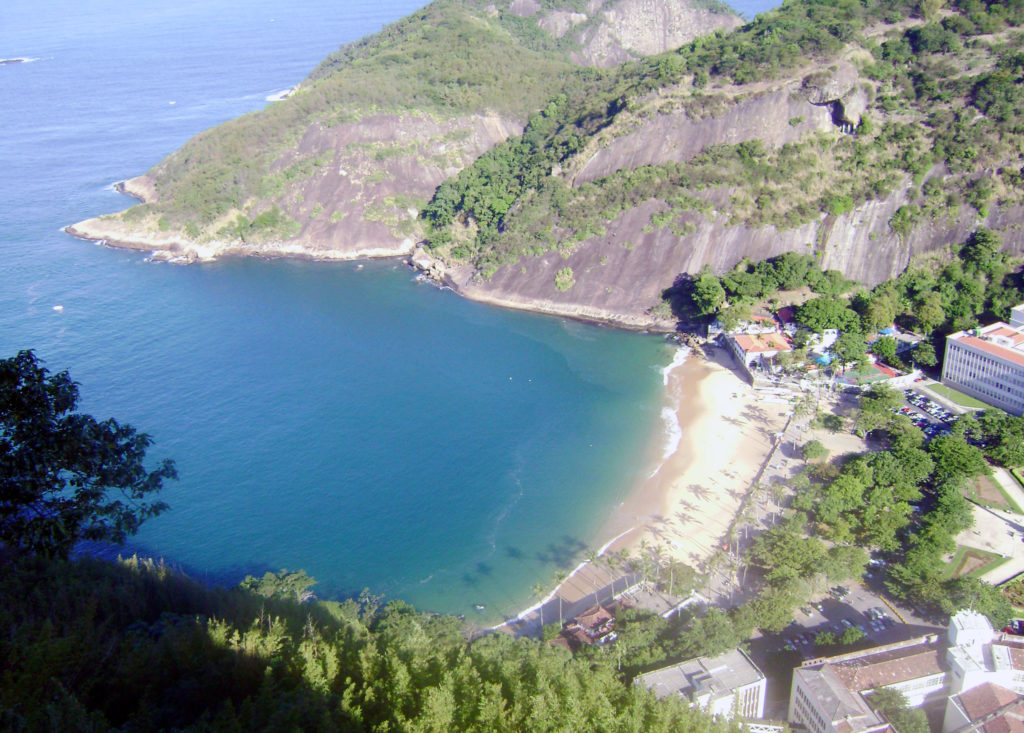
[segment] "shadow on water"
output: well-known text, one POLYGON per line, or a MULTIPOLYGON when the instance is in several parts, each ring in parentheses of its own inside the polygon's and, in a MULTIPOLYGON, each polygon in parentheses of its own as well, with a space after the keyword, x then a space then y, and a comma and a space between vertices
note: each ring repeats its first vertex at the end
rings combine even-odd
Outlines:
POLYGON ((587 545, 576 538, 564 535, 555 543, 549 543, 545 549, 537 553, 536 557, 543 563, 556 565, 560 567, 568 567, 583 551, 587 549, 587 545))
MULTIPOLYGON (((163 557, 144 544, 129 541, 121 545, 84 541, 75 547, 75 556, 84 557, 94 557, 114 562, 121 558, 136 556, 142 559, 151 559, 173 571, 207 587, 235 588, 248 576, 261 578, 267 573, 276 573, 282 571, 298 571, 302 568, 281 568, 258 562, 232 565, 216 572, 212 572, 192 565, 177 562, 172 559, 163 557)), ((337 587, 322 584, 314 577, 315 583, 312 589, 317 599, 338 601, 358 597, 363 589, 337 587)))

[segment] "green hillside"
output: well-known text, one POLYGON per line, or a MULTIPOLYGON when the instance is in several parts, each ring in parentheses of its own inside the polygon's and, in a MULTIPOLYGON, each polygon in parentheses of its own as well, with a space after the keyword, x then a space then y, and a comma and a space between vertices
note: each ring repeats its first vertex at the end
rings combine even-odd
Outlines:
POLYGON ((574 659, 569 653, 537 641, 494 634, 469 643, 457 618, 422 614, 398 601, 383 607, 366 594, 360 601, 299 603, 296 598, 308 583, 302 574, 281 574, 248 583, 249 588, 207 589, 152 562, 55 561, 0 555, 0 628, 0 728, 11 731, 162 730, 221 731, 284 730, 327 731, 724 731, 731 730, 676 700, 657 702, 651 694, 620 681, 610 660, 574 659))
POLYGON ((542 113, 534 115, 522 137, 498 146, 440 188, 424 213, 432 228, 427 238, 435 252, 487 275, 501 265, 557 248, 568 252, 628 210, 650 200, 660 203, 648 226, 688 234, 680 215, 688 211, 727 217, 730 224, 784 230, 890 196, 911 181, 910 201, 887 222, 891 232, 906 235, 921 221, 953 218, 966 206, 983 219, 994 208, 1024 204, 1024 53, 1024 1, 895 2, 875 0, 866 3, 796 0, 731 33, 701 38, 671 54, 621 67, 604 79, 574 79, 542 113), (812 131, 795 142, 776 145, 769 139, 710 145, 691 159, 623 169, 594 181, 573 187, 570 174, 604 144, 643 126, 669 108, 683 109, 691 120, 712 119, 762 92, 757 83, 792 80, 806 89, 827 84, 838 63, 854 64, 868 106, 852 133, 812 131), (713 206, 714 193, 725 191, 730 205, 724 210, 713 206))
POLYGON ((453 0, 438 0, 368 39, 344 46, 326 60, 287 98, 198 135, 152 171, 161 203, 137 207, 133 216, 158 215, 171 227, 192 227, 193 234, 225 213, 242 207, 249 199, 281 195, 286 184, 309 177, 329 161, 322 157, 304 159, 281 171, 271 171, 271 162, 295 147, 309 125, 329 127, 375 112, 414 112, 450 116, 486 110, 514 119, 521 119, 555 93, 565 79, 578 71, 562 51, 531 48, 539 30, 524 23, 512 24, 476 11, 470 4, 453 0))

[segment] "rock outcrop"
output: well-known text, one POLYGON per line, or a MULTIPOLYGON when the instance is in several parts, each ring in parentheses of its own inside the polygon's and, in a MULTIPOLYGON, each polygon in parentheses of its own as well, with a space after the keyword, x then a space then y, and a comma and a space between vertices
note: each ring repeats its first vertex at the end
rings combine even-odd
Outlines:
MULTIPOLYGON (((371 104, 339 118, 308 124, 270 165, 270 173, 286 180, 277 191, 259 193, 241 206, 251 214, 278 207, 292 228, 280 240, 211 236, 194 239, 171 230, 144 206, 131 215, 101 217, 68 228, 73 235, 156 252, 162 258, 188 262, 229 254, 345 259, 409 254, 411 264, 470 298, 506 306, 607 322, 635 328, 672 328, 661 297, 681 273, 696 273, 706 266, 723 273, 744 258, 758 260, 793 251, 813 254, 823 266, 870 286, 899 274, 914 258, 959 244, 981 225, 1001 232, 1005 249, 1024 254, 1024 206, 990 188, 991 205, 966 195, 980 179, 999 169, 1000 161, 988 161, 986 171, 957 171, 938 161, 926 174, 908 163, 922 150, 900 149, 890 136, 871 149, 871 124, 857 130, 875 96, 875 83, 859 72, 855 59, 872 60, 864 48, 843 41, 835 58, 816 65, 812 58, 782 77, 729 85, 724 79, 676 69, 632 95, 602 101, 575 154, 544 160, 541 174, 560 177, 582 197, 607 183, 610 205, 585 226, 602 232, 571 245, 553 241, 574 226, 545 218, 552 210, 530 210, 535 229, 510 227, 509 252, 542 252, 499 266, 485 278, 469 264, 446 262, 419 246, 424 232, 418 214, 438 187, 497 144, 522 130, 525 118, 481 109, 473 114, 380 111, 371 104), (664 174, 661 185, 679 170, 670 166, 631 189, 625 175, 601 182, 615 172, 688 161, 712 146, 722 146, 724 164, 762 154, 760 174, 753 165, 730 178, 713 173, 678 192, 639 187, 664 174), (763 172, 764 161, 791 143, 803 158, 775 176, 763 172), (945 198, 925 203, 927 178, 952 179, 961 187, 945 198), (790 229, 736 223, 746 221, 795 222, 790 229), (744 146, 729 159, 728 147, 756 139, 762 146, 744 146), (666 214, 673 197, 692 199, 666 214), (843 187, 834 185, 841 173, 849 173, 843 187), (757 177, 748 190, 741 175, 757 177), (806 179, 787 171, 810 171, 806 179), (877 160, 882 176, 869 171, 877 160)), ((532 20, 564 48, 574 47, 576 63, 605 66, 674 48, 701 33, 738 24, 738 17, 714 13, 681 0, 591 0, 589 4, 554 7, 536 0, 498 0, 473 18, 485 25, 515 16, 532 20)), ((905 137, 919 135, 921 118, 882 104, 870 108, 875 129, 901 126, 905 137)), ((146 175, 124 183, 123 190, 147 202, 160 200, 162 164, 146 175)), ((528 207, 533 191, 508 193, 501 225, 528 207)), ((468 206, 456 221, 452 241, 475 231, 468 206)), ((238 206, 204 232, 230 232, 238 206)), ((482 183, 467 198, 488 196, 482 183)), ((489 183, 492 169, 472 181, 489 183)), ((900 28, 924 22, 911 17, 900 28)))
MULTIPOLYGON (((686 2, 666 2, 662 0, 619 0, 603 3, 594 0, 588 9, 594 22, 580 30, 576 38, 581 48, 573 57, 579 63, 601 67, 608 67, 630 60, 659 53, 676 48, 699 36, 718 30, 728 30, 743 23, 739 16, 717 12, 686 2)), ((584 22, 574 13, 553 26, 561 29, 566 20, 576 27, 584 22)))
MULTIPOLYGON (((182 231, 166 231, 157 216, 106 216, 81 222, 67 229, 76 236, 143 250, 156 250, 158 256, 185 262, 213 258, 225 253, 341 259, 409 254, 421 233, 417 215, 441 182, 453 176, 494 145, 522 131, 524 120, 486 110, 454 117, 436 113, 381 113, 371 103, 368 109, 351 109, 351 122, 312 124, 298 135, 298 143, 271 162, 270 173, 286 173, 304 161, 317 161, 309 174, 291 178, 279 192, 250 199, 197 237, 182 231), (244 213, 263 211, 276 206, 298 229, 285 237, 253 237, 248 240, 212 232, 244 213)), ((502 6, 490 5, 483 10, 491 18, 503 11, 534 20, 556 39, 577 28, 582 51, 572 58, 579 64, 606 65, 673 48, 703 33, 740 24, 739 16, 700 9, 687 0, 593 0, 584 12, 542 6, 537 0, 505 0, 502 6)), ((120 184, 121 190, 145 202, 161 201, 161 180, 168 164, 166 160, 148 173, 120 184)))

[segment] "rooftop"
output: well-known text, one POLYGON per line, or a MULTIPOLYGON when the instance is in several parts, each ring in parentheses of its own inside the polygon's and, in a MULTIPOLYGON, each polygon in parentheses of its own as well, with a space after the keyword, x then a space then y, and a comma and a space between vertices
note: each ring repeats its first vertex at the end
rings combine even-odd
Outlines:
POLYGON ((760 671, 741 650, 735 649, 713 658, 699 657, 637 676, 636 682, 650 689, 660 699, 672 694, 677 694, 691 699, 708 694, 714 699, 730 694, 735 690, 758 682, 765 678, 760 671))
POLYGON ((960 332, 952 335, 949 338, 989 354, 1006 360, 1024 366, 1024 326, 1014 326, 1001 322, 997 322, 983 328, 960 332))
POLYGON ((1019 699, 1017 694, 995 683, 987 682, 956 696, 957 700, 971 721, 976 721, 1019 699))
POLYGON ((772 351, 778 352, 792 350, 789 341, 780 334, 772 332, 763 334, 736 334, 731 337, 735 339, 738 346, 746 353, 758 353, 772 351))
POLYGON ((944 656, 946 645, 937 635, 930 635, 908 642, 904 642, 834 657, 816 662, 805 663, 806 667, 830 666, 839 680, 851 691, 864 691, 945 672, 944 656))

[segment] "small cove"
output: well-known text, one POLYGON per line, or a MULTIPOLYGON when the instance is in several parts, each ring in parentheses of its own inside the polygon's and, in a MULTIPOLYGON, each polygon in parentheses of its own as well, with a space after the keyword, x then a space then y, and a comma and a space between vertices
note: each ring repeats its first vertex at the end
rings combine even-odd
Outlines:
POLYGON ((0 210, 0 342, 5 356, 33 347, 53 371, 67 368, 81 385, 84 411, 132 423, 155 437, 150 456, 176 458, 182 478, 164 492, 171 511, 147 523, 126 551, 157 556, 209 582, 235 583, 247 573, 302 568, 321 581, 316 590, 327 598, 370 590, 432 610, 476 614, 485 623, 528 606, 531 586, 574 564, 643 470, 649 438, 659 430, 663 368, 673 357, 663 339, 474 304, 422 283, 401 262, 329 263, 229 259, 188 268, 148 262, 143 254, 106 249, 66 237, 59 226, 129 205, 109 184, 147 169, 194 133, 264 104, 266 97, 295 83, 342 40, 363 36, 417 7, 415 3, 348 7, 342 20, 328 2, 307 3, 289 18, 273 3, 182 3, 172 11, 127 7, 111 18, 97 1, 46 9, 18 0, 2 9, 4 54, 39 60, 0 67, 0 83, 13 103, 0 109, 3 206, 0 210))

